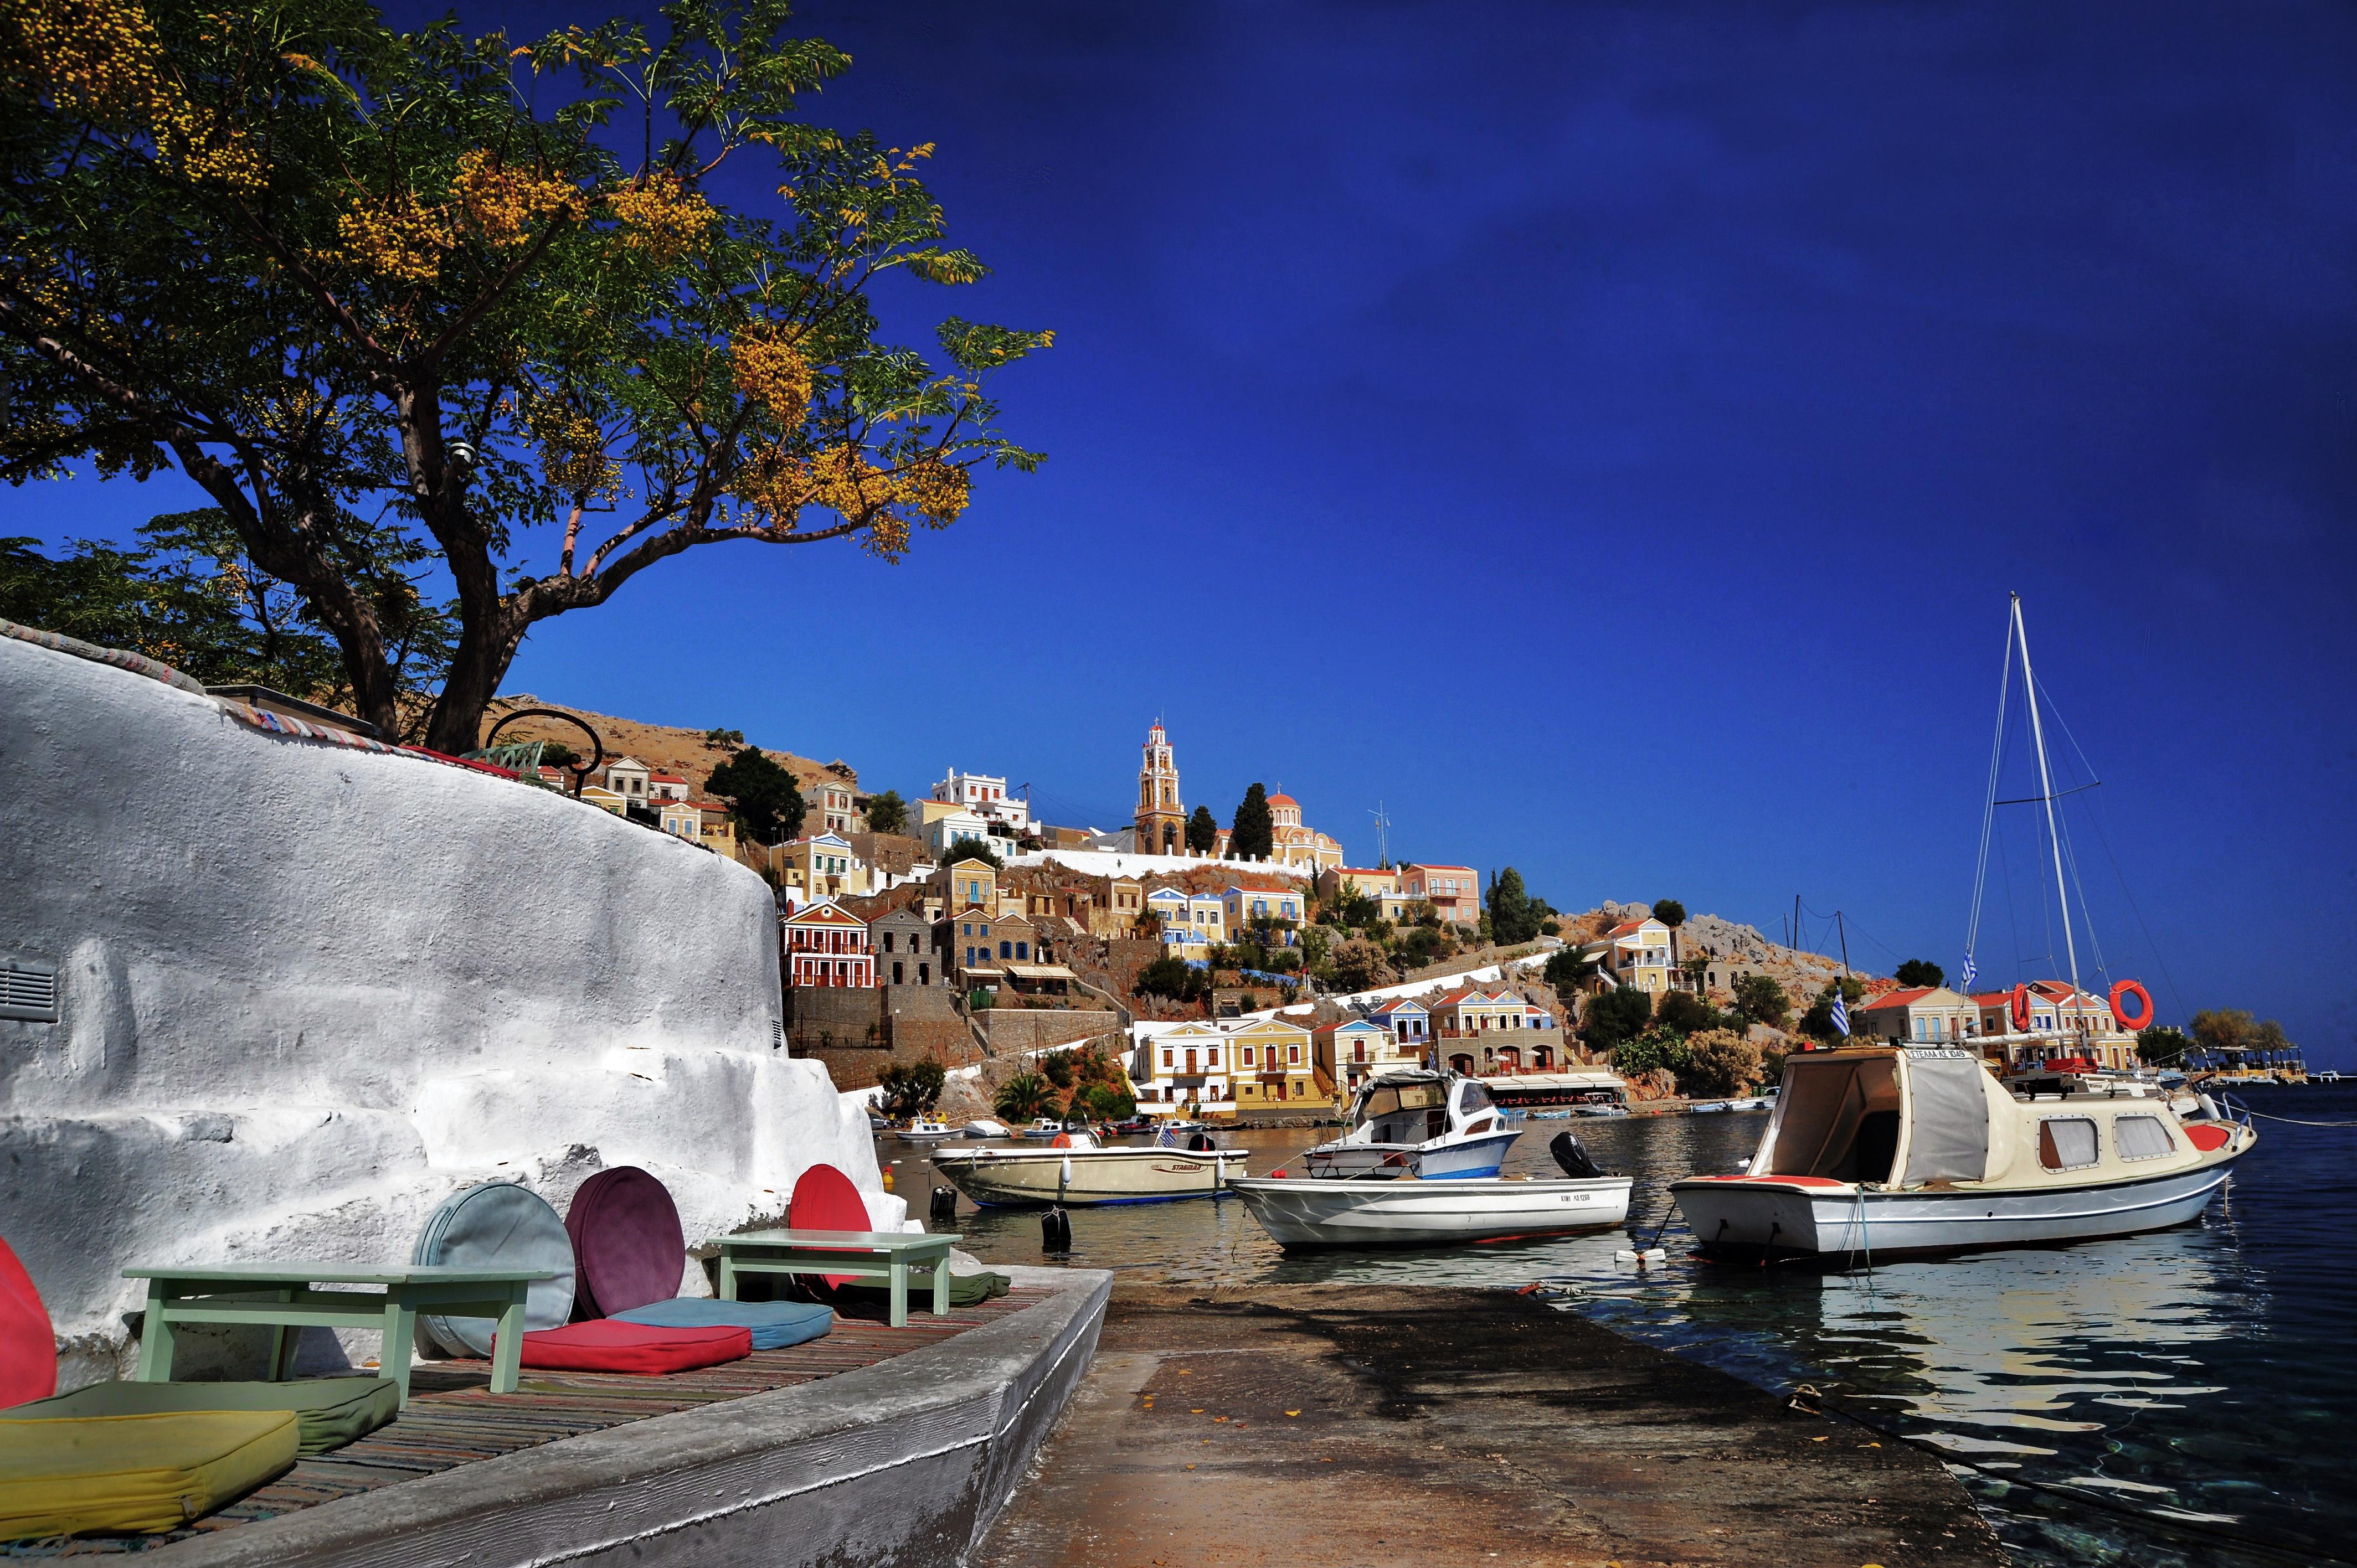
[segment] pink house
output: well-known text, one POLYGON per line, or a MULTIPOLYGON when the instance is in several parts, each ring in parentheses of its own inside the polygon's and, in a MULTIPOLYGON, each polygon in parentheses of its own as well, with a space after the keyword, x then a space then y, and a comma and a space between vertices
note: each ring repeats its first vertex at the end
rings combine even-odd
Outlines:
POLYGON ((871 988, 876 984, 875 961, 866 925, 831 901, 822 901, 788 916, 780 922, 787 984, 798 987, 871 988))

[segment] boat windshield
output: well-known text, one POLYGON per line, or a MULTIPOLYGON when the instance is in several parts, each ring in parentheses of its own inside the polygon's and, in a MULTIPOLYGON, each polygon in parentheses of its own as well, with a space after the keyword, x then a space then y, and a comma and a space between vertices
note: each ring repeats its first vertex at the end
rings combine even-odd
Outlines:
POLYGON ((1463 1087, 1459 1101, 1459 1115, 1469 1116, 1480 1111, 1490 1107, 1492 1102, 1484 1086, 1478 1082, 1467 1081, 1463 1087))
POLYGON ((1420 1083, 1403 1085, 1378 1084, 1369 1091, 1360 1109, 1360 1122, 1372 1121, 1404 1111, 1418 1111, 1444 1107, 1447 1096, 1447 1086, 1442 1083, 1420 1083))

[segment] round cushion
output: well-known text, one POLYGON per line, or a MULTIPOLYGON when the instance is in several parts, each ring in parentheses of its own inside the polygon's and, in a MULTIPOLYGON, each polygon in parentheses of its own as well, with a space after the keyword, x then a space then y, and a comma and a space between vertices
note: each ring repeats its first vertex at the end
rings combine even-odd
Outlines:
MULTIPOLYGON (((839 1169, 823 1163, 810 1165, 798 1179, 789 1202, 788 1221, 790 1229, 866 1232, 874 1228, 867 1208, 856 1186, 839 1169)), ((840 1287, 857 1276, 822 1276, 829 1287, 840 1287)))
POLYGON ((0 1408, 49 1397, 56 1392, 57 1358, 53 1326, 32 1279, 5 1240, 0 1240, 0 1408))
POLYGON ((568 1207, 565 1222, 577 1262, 579 1290, 590 1316, 610 1316, 677 1295, 686 1266, 683 1235, 676 1206, 662 1182, 640 1168, 626 1166, 599 1171, 582 1184, 568 1207))
MULTIPOLYGON (((570 1238, 554 1208, 532 1191, 511 1183, 492 1183, 467 1189, 445 1200, 429 1217, 411 1258, 418 1265, 551 1270, 555 1275, 528 1287, 526 1331, 556 1328, 569 1320, 575 1291, 575 1260, 570 1238)), ((421 1314, 418 1320, 435 1341, 452 1355, 488 1357, 496 1327, 495 1320, 421 1314)))

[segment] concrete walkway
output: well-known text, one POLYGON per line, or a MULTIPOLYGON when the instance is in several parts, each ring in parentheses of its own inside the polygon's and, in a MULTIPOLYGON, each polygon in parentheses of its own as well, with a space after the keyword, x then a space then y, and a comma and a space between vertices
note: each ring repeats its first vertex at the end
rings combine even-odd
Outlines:
POLYGON ((976 1554, 978 1568, 1253 1568, 1256 1565, 1548 1565, 1760 1564, 1781 1568, 2003 1564, 2005 1558, 1957 1483, 1931 1457, 1846 1423, 1784 1413, 1777 1400, 1727 1377, 1509 1292, 1324 1285, 1257 1289, 1247 1295, 1200 1297, 1183 1290, 1123 1286, 1114 1294, 1093 1366, 1060 1430, 976 1554))

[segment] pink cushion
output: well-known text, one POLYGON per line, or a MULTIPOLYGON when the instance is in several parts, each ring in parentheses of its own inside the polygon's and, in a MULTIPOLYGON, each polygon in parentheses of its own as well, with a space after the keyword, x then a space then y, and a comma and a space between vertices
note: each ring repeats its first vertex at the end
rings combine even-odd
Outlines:
MULTIPOLYGON (((821 1163, 808 1167, 798 1180, 789 1202, 788 1225, 792 1230, 869 1232, 874 1227, 863 1197, 845 1175, 832 1165, 821 1163)), ((821 1276, 829 1287, 840 1287, 857 1276, 821 1276)))
POLYGON ((51 1396, 56 1393, 57 1359, 54 1333, 47 1310, 31 1278, 5 1240, 0 1240, 0 1409, 51 1396))
POLYGON ((751 1332, 742 1326, 692 1328, 658 1327, 607 1318, 573 1323, 559 1328, 525 1333, 520 1360, 524 1368, 652 1374, 683 1371, 739 1359, 751 1352, 751 1332))
POLYGON ((612 1316, 677 1295, 686 1262, 683 1235, 676 1207, 662 1182, 641 1169, 627 1166, 600 1171, 580 1186, 568 1207, 565 1223, 577 1261, 578 1281, 590 1316, 612 1316))

